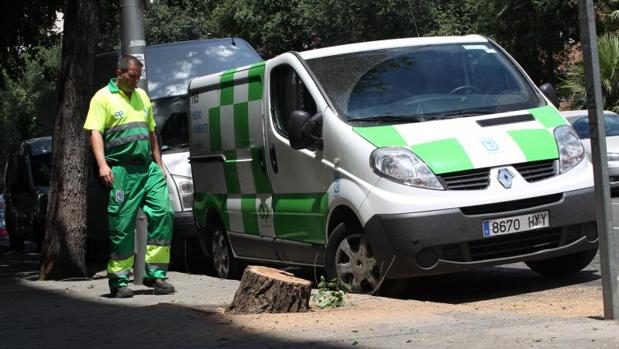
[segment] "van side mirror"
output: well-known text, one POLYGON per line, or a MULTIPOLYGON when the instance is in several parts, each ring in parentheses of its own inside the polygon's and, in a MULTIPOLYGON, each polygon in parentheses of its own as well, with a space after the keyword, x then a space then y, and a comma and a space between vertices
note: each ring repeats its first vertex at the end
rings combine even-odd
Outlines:
POLYGON ((553 103, 555 107, 559 108, 559 101, 554 88, 552 84, 548 83, 544 83, 539 86, 540 91, 553 103))
POLYGON ((322 116, 320 112, 312 116, 305 111, 300 110, 292 111, 289 117, 287 130, 290 144, 293 149, 301 149, 308 148, 313 146, 321 150, 323 149, 323 141, 320 136, 322 125, 322 116))

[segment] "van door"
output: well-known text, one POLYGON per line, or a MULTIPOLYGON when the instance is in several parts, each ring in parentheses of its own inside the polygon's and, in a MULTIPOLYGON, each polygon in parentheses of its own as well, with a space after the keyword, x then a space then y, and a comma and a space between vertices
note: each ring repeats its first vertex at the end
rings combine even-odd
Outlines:
POLYGON ((7 213, 11 216, 9 220, 9 234, 13 234, 13 238, 23 240, 33 238, 31 226, 32 224, 32 212, 33 202, 31 186, 31 180, 29 158, 28 154, 29 148, 23 143, 15 154, 11 154, 10 158, 11 164, 10 169, 10 173, 7 177, 9 190, 9 194, 7 202, 8 212, 7 213))
POLYGON ((266 145, 268 158, 266 166, 273 188, 272 207, 278 255, 284 260, 300 263, 313 263, 322 259, 316 257, 325 242, 325 223, 328 210, 328 195, 329 175, 333 173, 321 162, 323 156, 322 151, 315 149, 294 150, 290 146, 287 133, 288 117, 292 111, 303 110, 312 115, 325 110, 326 104, 306 69, 294 55, 287 54, 273 60, 266 72, 269 92, 267 100, 268 110, 265 114, 265 125, 267 125, 267 138, 266 145))

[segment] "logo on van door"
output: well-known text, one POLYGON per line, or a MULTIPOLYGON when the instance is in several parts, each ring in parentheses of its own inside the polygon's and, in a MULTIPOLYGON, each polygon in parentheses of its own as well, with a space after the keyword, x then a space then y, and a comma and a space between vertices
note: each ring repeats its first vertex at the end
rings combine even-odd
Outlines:
POLYGON ((259 206, 258 210, 258 214, 261 219, 266 221, 270 216, 271 216, 272 212, 269 206, 264 202, 262 202, 259 206))

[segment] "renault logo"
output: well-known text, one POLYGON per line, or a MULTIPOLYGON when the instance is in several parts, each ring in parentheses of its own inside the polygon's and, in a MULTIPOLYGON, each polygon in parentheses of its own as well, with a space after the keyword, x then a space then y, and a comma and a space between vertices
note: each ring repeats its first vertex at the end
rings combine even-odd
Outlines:
POLYGON ((505 168, 500 168, 498 172, 498 179, 502 186, 507 189, 510 189, 512 185, 512 180, 514 177, 512 173, 507 169, 505 168))

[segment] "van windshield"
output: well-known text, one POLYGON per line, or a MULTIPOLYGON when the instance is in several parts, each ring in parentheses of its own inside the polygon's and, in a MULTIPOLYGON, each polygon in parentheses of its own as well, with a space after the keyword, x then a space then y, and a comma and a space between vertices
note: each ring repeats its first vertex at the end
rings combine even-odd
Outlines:
POLYGON ((545 106, 545 102, 509 59, 490 43, 468 43, 402 47, 308 59, 307 62, 339 114, 347 121, 386 123, 418 122, 512 111, 545 106))

